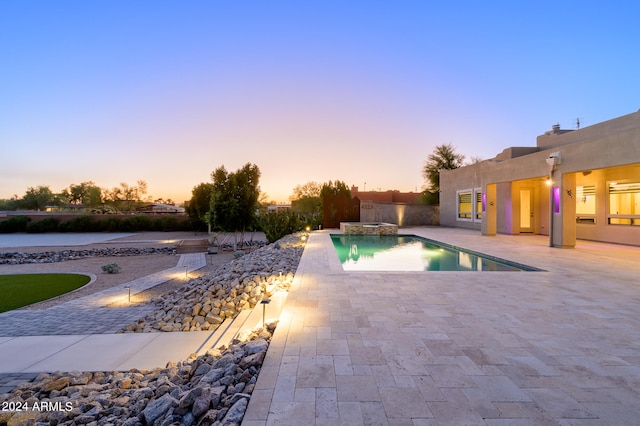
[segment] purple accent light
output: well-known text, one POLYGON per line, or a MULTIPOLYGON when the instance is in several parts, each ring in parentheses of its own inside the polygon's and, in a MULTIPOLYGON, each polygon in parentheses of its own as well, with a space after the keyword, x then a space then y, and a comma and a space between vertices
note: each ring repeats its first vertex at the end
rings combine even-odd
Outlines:
POLYGON ((554 187, 553 190, 553 210, 555 214, 559 214, 560 212, 560 188, 558 187, 554 187))
POLYGON ((481 197, 482 209, 483 212, 486 212, 486 193, 482 193, 481 197))

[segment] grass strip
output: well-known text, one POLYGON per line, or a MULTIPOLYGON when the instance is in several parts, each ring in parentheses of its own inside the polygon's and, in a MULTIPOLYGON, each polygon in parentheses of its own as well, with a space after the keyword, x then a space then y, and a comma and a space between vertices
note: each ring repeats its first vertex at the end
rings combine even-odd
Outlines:
POLYGON ((15 309, 48 299, 67 293, 85 285, 91 280, 89 276, 77 274, 12 274, 10 275, 0 275, 0 312, 4 312, 15 309))

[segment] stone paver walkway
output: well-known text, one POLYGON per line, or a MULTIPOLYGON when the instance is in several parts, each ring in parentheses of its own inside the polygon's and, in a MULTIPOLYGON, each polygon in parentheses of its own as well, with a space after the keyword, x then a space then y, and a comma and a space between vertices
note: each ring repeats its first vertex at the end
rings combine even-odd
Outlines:
POLYGON ((205 253, 181 254, 177 266, 90 295, 79 298, 48 308, 40 310, 15 310, 0 314, 0 336, 30 336, 87 334, 102 333, 114 333, 130 323, 135 321, 153 311, 156 307, 148 305, 127 306, 129 286, 133 295, 172 279, 185 277, 187 273, 200 269, 206 265, 205 253), (105 307, 114 303, 123 304, 123 307, 105 307))
POLYGON ((507 236, 483 237, 474 231, 440 228, 416 228, 402 230, 540 268, 546 272, 445 272, 375 273, 342 271, 326 231, 311 233, 244 419, 243 426, 284 425, 638 425, 640 415, 640 248, 579 241, 575 249, 549 248, 546 236, 507 236))

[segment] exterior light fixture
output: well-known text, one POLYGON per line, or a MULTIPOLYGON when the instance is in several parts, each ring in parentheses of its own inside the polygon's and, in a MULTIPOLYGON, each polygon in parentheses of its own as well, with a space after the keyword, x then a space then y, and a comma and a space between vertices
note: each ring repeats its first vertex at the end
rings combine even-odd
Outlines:
POLYGON ((128 290, 128 302, 131 303, 131 287, 129 286, 124 287, 128 290))
POLYGON ((260 303, 263 305, 263 312, 262 327, 265 328, 265 321, 266 309, 266 305, 270 303, 270 299, 268 298, 263 298, 260 303))

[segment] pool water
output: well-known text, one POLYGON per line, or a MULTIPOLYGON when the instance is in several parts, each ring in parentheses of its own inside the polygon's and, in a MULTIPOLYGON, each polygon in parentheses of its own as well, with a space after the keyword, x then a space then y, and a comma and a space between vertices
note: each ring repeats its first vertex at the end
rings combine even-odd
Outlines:
POLYGON ((379 236, 332 234, 331 238, 341 263, 345 271, 534 271, 538 269, 438 242, 413 235, 383 235, 379 236))

